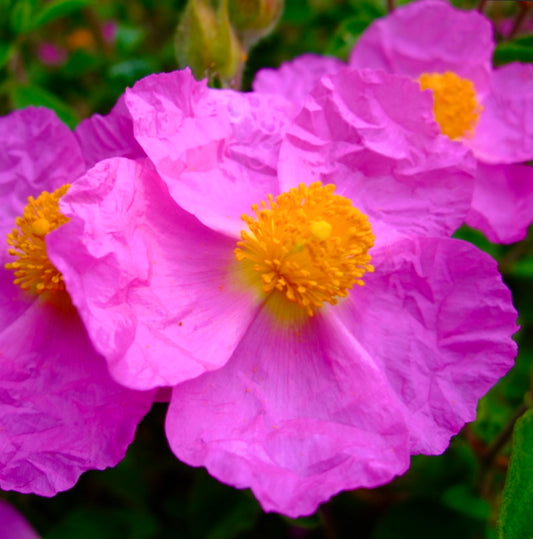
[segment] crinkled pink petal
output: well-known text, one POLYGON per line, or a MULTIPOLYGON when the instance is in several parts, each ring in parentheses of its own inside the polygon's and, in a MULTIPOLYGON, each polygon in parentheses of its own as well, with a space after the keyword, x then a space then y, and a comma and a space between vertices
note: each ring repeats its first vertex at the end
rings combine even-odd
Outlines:
POLYGON ((0 196, 2 200, 2 209, 0 213, 0 234, 1 242, 14 226, 15 217, 20 216, 29 196, 37 196, 44 190, 52 191, 63 185, 72 181, 84 173, 84 162, 77 142, 70 129, 59 120, 53 111, 43 108, 31 107, 15 111, 0 119, 0 131, 2 139, 2 147, 0 153, 0 196))
POLYGON ((349 64, 358 68, 379 68, 389 72, 404 74, 414 78, 425 72, 433 73, 451 71, 474 82, 477 91, 481 96, 487 92, 490 82, 492 55, 494 48, 493 33, 490 21, 476 11, 465 11, 454 8, 448 1, 436 0, 423 0, 410 3, 397 9, 386 17, 373 22, 359 38, 351 54, 349 64))
POLYGON ((276 96, 208 89, 205 81, 196 82, 188 69, 167 74, 151 75, 140 81, 126 93, 126 102, 134 122, 135 136, 167 185, 171 195, 181 207, 193 214, 207 226, 230 235, 236 235, 242 228, 241 214, 249 212, 251 204, 260 202, 269 193, 278 194, 279 190, 276 175, 279 147, 285 124, 288 120, 287 103, 276 96))
POLYGON ((251 294, 242 294, 242 286, 235 282, 234 251, 236 241, 211 230, 175 204, 164 184, 156 173, 133 161, 119 158, 101 162, 72 186, 60 203, 63 212, 71 221, 47 236, 48 255, 64 277, 68 290, 84 321, 95 347, 108 360, 110 370, 115 379, 129 387, 140 389, 172 385, 223 365, 231 355, 254 315, 257 299, 251 294))
POLYGON ((396 396, 396 404, 401 407, 410 432, 410 453, 438 454, 445 450, 452 435, 456 434, 465 423, 475 418, 477 401, 512 367, 517 347, 511 336, 517 330, 516 321, 517 314, 512 304, 510 293, 503 283, 494 260, 469 243, 458 240, 433 238, 413 238, 374 250, 372 262, 376 268, 374 273, 365 276, 365 285, 352 291, 347 301, 339 305, 334 312, 373 360, 380 373, 387 377, 390 389, 396 396))
POLYGON ((108 115, 104 116, 96 114, 82 121, 76 128, 74 133, 82 150, 87 169, 102 160, 113 157, 125 157, 133 159, 139 159, 146 156, 133 134, 133 122, 124 101, 124 95, 122 95, 108 115))
POLYGON ((299 110, 305 98, 322 76, 337 72, 347 64, 336 58, 311 54, 305 54, 290 61, 284 63, 277 69, 265 68, 258 71, 252 84, 254 92, 280 95, 293 103, 295 113, 299 110))
POLYGON ((174 454, 189 465, 206 467, 214 477, 238 488, 250 487, 265 511, 275 511, 294 517, 313 513, 319 505, 341 490, 377 486, 404 472, 409 465, 408 436, 400 411, 391 398, 382 373, 376 367, 372 357, 359 345, 353 335, 332 318, 320 314, 301 327, 276 328, 267 310, 262 309, 227 365, 220 369, 174 387, 166 422, 167 437, 174 454))
POLYGON ((353 290, 348 299, 335 306, 328 306, 302 326, 282 327, 273 321, 268 310, 263 308, 225 367, 174 387, 165 427, 171 448, 180 459, 193 466, 205 466, 213 476, 238 488, 250 487, 265 510, 274 510, 293 517, 312 513, 318 505, 340 490, 376 486, 404 470, 408 453, 441 453, 454 433, 475 417, 476 401, 511 367, 517 348, 511 336, 517 329, 509 291, 503 284, 494 260, 468 243, 446 238, 410 238, 373 251, 376 272, 365 277, 366 284, 353 290))
POLYGON ((433 119, 431 94, 419 91, 418 84, 404 77, 387 74, 383 71, 357 70, 348 68, 333 75, 324 77, 310 94, 302 110, 288 130, 280 152, 279 177, 282 191, 301 182, 307 183, 318 180, 337 185, 336 193, 350 198, 357 207, 369 216, 378 242, 391 241, 399 235, 412 234, 449 235, 463 223, 472 198, 475 166, 473 157, 465 146, 442 135, 433 119))
POLYGON ((133 439, 137 424, 148 410, 152 401, 152 394, 131 391, 116 384, 109 376, 105 362, 92 347, 81 321, 73 308, 63 310, 36 299, 25 312, 0 331, 0 485, 2 489, 51 496, 74 485, 81 473, 90 469, 103 469, 117 464, 124 456, 127 448, 133 439))
POLYGON ((465 141, 472 149, 476 157, 481 161, 488 163, 516 163, 533 159, 533 64, 511 63, 494 71, 491 83, 491 92, 482 102, 483 110, 475 130, 473 139, 465 141))
POLYGON ((491 165, 479 163, 475 188, 471 208, 467 216, 466 224, 483 232, 491 242, 500 243, 512 243, 522 240, 526 235, 528 226, 533 222, 533 167, 525 165, 491 165))
POLYGON ((35 531, 27 520, 12 506, 5 500, 0 499, 0 528, 2 531, 2 539, 39 539, 39 535, 35 531))

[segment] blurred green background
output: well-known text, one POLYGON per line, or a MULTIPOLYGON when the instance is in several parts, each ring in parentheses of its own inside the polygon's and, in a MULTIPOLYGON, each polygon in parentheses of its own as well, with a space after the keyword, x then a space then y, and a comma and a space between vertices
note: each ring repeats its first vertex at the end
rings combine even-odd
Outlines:
MULTIPOLYGON (((496 258, 520 313, 519 354, 515 368, 479 404, 477 420, 463 429, 442 457, 415 456, 408 474, 376 490, 360 490, 339 494, 309 518, 293 520, 274 514, 264 514, 250 492, 223 486, 202 470, 181 465, 167 447, 163 427, 166 405, 157 403, 142 423, 125 460, 112 470, 84 473, 75 488, 50 499, 1 491, 0 496, 14 504, 46 539, 88 538, 275 538, 468 539, 497 538, 496 527, 509 460, 511 427, 518 416, 531 406, 533 325, 533 232, 519 245, 493 246, 479 233, 464 227, 456 235, 476 244, 496 258)), ((174 35, 186 0, 132 0, 125 2, 82 0, 0 0, 0 115, 31 104, 51 107, 71 127, 95 112, 107 113, 124 89, 146 74, 177 69, 174 35)), ((288 0, 276 29, 250 50, 241 88, 248 91, 255 72, 262 67, 273 66, 308 51, 346 58, 358 36, 371 21, 388 13, 386 0, 288 0)), ((494 22, 498 45, 493 60, 498 65, 513 61, 533 62, 532 10, 528 2, 481 2, 485 12, 494 22)), ((515 477, 506 490, 506 512, 513 517, 514 503, 527 504, 533 515, 533 448, 515 440, 515 477)), ((504 535, 512 539, 532 539, 533 528, 504 535)), ((533 427, 527 413, 521 423, 526 435, 533 427)), ((476 8, 477 2, 453 0, 459 7, 476 8)))

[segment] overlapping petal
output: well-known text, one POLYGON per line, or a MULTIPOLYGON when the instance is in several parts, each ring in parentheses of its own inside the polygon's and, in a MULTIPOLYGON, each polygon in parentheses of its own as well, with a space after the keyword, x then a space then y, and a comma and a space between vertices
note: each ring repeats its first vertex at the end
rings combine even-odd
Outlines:
POLYGON ((53 111, 43 108, 28 107, 30 108, 15 111, 0 119, 0 132, 2 136, 2 150, 0 154, 0 195, 2 202, 2 210, 0 214, 0 279, 0 289, 4 291, 0 296, 0 328, 4 328, 25 309, 31 301, 19 288, 13 285, 13 272, 5 269, 3 265, 12 259, 8 256, 6 237, 15 225, 15 219, 21 214, 29 196, 37 196, 44 190, 52 191, 73 180, 84 172, 84 161, 76 140, 69 128, 61 122, 53 111))
POLYGON ((477 11, 465 11, 454 8, 449 2, 440 0, 424 0, 410 3, 394 11, 385 18, 374 21, 359 38, 350 56, 349 64, 358 68, 378 68, 390 72, 403 74, 415 79, 423 73, 438 73, 451 71, 474 82, 477 92, 484 96, 490 87, 492 53, 494 49, 493 33, 491 23, 477 11))
POLYGON ((465 141, 471 148, 478 159, 486 163, 518 163, 533 159, 533 64, 512 63, 494 70, 491 82, 491 91, 482 102, 483 108, 479 123, 476 127, 473 139, 465 141))
POLYGON ((203 465, 219 480, 240 488, 251 487, 265 510, 274 510, 293 517, 313 513, 321 502, 343 489, 377 486, 404 472, 408 465, 408 435, 399 409, 390 395, 383 376, 369 355, 337 320, 322 314, 304 327, 276 327, 266 309, 260 312, 227 365, 221 369, 175 387, 167 416, 166 429, 171 448, 182 461, 195 466, 203 465))
POLYGON ((73 307, 62 309, 37 300, 0 332, 0 485, 2 489, 51 496, 74 485, 80 474, 89 469, 101 469, 115 465, 124 457, 126 449, 133 439, 137 424, 148 410, 152 401, 152 394, 132 391, 118 385, 110 378, 104 359, 95 351, 87 337, 84 327, 73 307))
MULTIPOLYGON (((432 0, 425 0, 411 3, 394 11, 385 18, 374 22, 361 36, 350 57, 350 66, 380 68, 390 72, 406 75, 414 79, 423 73, 442 73, 450 71, 473 82, 481 109, 480 117, 472 136, 465 136, 462 140, 472 151, 479 162, 493 165, 519 163, 533 159, 533 66, 516 63, 492 70, 491 57, 494 47, 490 21, 477 12, 458 10, 447 2, 432 0)), ((505 242, 522 240, 525 235, 525 225, 530 224, 533 214, 525 224, 520 217, 515 221, 517 228, 512 229, 512 219, 502 220, 501 213, 496 206, 479 202, 493 197, 500 182, 489 187, 488 180, 496 174, 490 173, 482 177, 488 169, 480 165, 476 180, 476 206, 472 208, 468 221, 490 235, 491 240, 505 242), (499 222, 503 228, 495 231, 494 226, 499 222)), ((500 192, 502 207, 510 208, 516 198, 508 188, 500 192), (512 198, 505 198, 508 193, 512 198)), ((505 172, 501 169, 497 176, 516 177, 516 171, 510 170, 505 172)), ((521 203, 510 212, 522 215, 521 203)))
MULTIPOLYGON (((77 142, 70 129, 59 120, 54 112, 48 109, 29 107, 0 118, 0 131, 2 138, 2 150, 0 154, 0 195, 2 199, 2 210, 0 214, 0 235, 2 239, 14 227, 14 221, 26 204, 28 196, 36 196, 45 190, 52 191, 64 184, 72 181, 84 172, 84 160, 77 142)), ((0 256, 5 256, 3 249, 0 256)))
POLYGON ((171 195, 181 207, 193 214, 206 225, 229 235, 237 235, 241 227, 240 215, 249 211, 251 201, 261 200, 265 193, 279 193, 276 175, 278 153, 284 128, 288 120, 286 101, 275 96, 251 93, 246 94, 233 91, 207 89, 205 81, 196 82, 188 69, 172 73, 149 76, 137 83, 126 95, 126 102, 134 122, 135 136, 167 185, 171 195))
POLYGON ((475 166, 469 151, 461 144, 438 134, 438 128, 432 118, 431 96, 421 92, 415 82, 380 71, 346 69, 322 79, 308 97, 300 113, 288 129, 280 154, 280 184, 283 190, 302 182, 307 183, 318 180, 337 185, 337 193, 349 197, 359 209, 368 215, 378 236, 377 242, 390 241, 399 234, 413 234, 449 235, 462 224, 471 202, 475 166))
POLYGON ((373 252, 373 262, 377 270, 365 278, 366 285, 353 291, 348 299, 334 312, 348 330, 353 332, 361 346, 373 359, 380 372, 384 373, 403 413, 410 432, 410 453, 439 454, 446 448, 450 439, 465 423, 474 420, 477 402, 499 378, 511 368, 516 351, 516 345, 511 337, 516 330, 516 311, 512 305, 510 293, 502 281, 494 260, 471 244, 457 240, 429 238, 415 238, 398 242, 373 252))
POLYGON ((471 207, 467 216, 466 224, 483 232, 490 241, 497 243, 510 243, 519 241, 525 237, 527 230, 533 219, 533 167, 519 164, 507 165, 493 165, 478 163, 478 173, 471 207))
POLYGON ((337 58, 312 54, 305 54, 282 64, 278 69, 264 68, 258 71, 253 82, 253 88, 254 92, 279 95, 289 100, 294 106, 295 113, 300 109, 306 97, 323 75, 335 73, 347 65, 337 58))
POLYGON ((73 301, 79 310, 95 346, 108 359, 112 375, 127 386, 140 389, 172 385, 223 365, 231 355, 246 330, 254 311, 254 296, 242 294, 242 286, 235 282, 233 273, 235 238, 230 239, 206 227, 174 203, 165 186, 156 173, 133 161, 122 159, 112 159, 100 163, 75 184, 62 199, 62 211, 72 219, 57 234, 51 233, 47 239, 51 259, 63 275, 73 301))
POLYGON ((212 475, 236 487, 250 487, 265 509, 297 516, 315 511, 318 504, 340 490, 378 485, 404 470, 408 453, 440 454, 465 422, 474 419, 477 400, 510 368, 517 347, 510 337, 516 331, 516 313, 492 259, 467 243, 443 238, 415 238, 388 245, 375 255, 376 271, 339 306, 327 308, 301 326, 278 327, 265 308, 259 313, 226 367, 175 387, 167 418, 167 433, 172 450, 188 464, 206 466, 212 475))
POLYGON ((74 134, 82 151, 87 169, 93 166, 100 161, 112 157, 125 157, 133 159, 140 159, 146 156, 133 134, 133 123, 125 103, 125 98, 123 94, 108 115, 95 114, 89 118, 84 120, 76 127, 74 134))
MULTIPOLYGON (((0 487, 49 496, 73 486, 81 473, 89 469, 100 469, 118 464, 132 440, 136 426, 151 405, 153 394, 136 392, 120 386, 111 379, 105 361, 91 345, 82 322, 66 295, 61 292, 54 300, 36 296, 13 283, 14 274, 3 266, 10 258, 6 240, 0 252, 0 446, 0 487)), ((15 218, 22 214, 29 196, 37 197, 44 191, 52 192, 62 185, 74 182, 84 171, 84 161, 78 144, 73 134, 50 110, 31 108, 15 112, 0 120, 4 150, 0 156, 0 172, 2 204, 1 231, 4 236, 15 226, 15 218)))

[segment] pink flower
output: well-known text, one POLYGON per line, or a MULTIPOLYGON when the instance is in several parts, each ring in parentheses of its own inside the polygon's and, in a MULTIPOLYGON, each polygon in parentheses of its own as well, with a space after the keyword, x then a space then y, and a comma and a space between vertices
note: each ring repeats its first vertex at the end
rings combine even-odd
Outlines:
POLYGON ((54 195, 48 194, 73 181, 85 171, 84 160, 73 134, 50 110, 29 108, 1 118, 2 150, 0 157, 0 179, 2 202, 0 225, 3 238, 9 233, 10 246, 6 242, 0 256, 0 423, 0 485, 2 489, 49 496, 73 486, 81 473, 89 469, 101 469, 119 463, 132 440, 138 423, 150 407, 153 392, 136 392, 118 385, 109 376, 105 361, 94 349, 60 276, 47 257, 46 241, 53 235, 61 242, 61 228, 51 231, 63 218, 54 205, 54 195), (7 250, 26 250, 26 257, 16 257, 7 250), (5 264, 17 263, 17 268, 7 269, 5 264), (25 289, 13 282, 15 277, 20 280, 25 289), (25 211, 26 218, 14 222, 25 211), (10 232, 18 226, 19 233, 10 232))
POLYGON ((43 64, 55 66, 61 65, 65 63, 67 59, 68 55, 67 50, 52 43, 48 42, 44 42, 39 45, 38 50, 38 55, 40 60, 43 64))
POLYGON ((0 528, 2 531, 2 539, 39 539, 38 535, 24 517, 13 507, 7 502, 1 499, 0 500, 0 528))
POLYGON ((125 96, 135 134, 152 163, 118 159, 102 161, 72 186, 61 202, 61 211, 72 219, 49 242, 50 257, 62 274, 96 347, 107 358, 114 378, 133 388, 174 385, 166 422, 167 437, 174 453, 187 464, 204 467, 219 480, 239 488, 250 487, 264 508, 296 517, 314 512, 319 504, 341 490, 381 485, 407 470, 412 453, 436 454, 445 450, 452 435, 475 416, 476 401, 512 366, 516 313, 493 260, 472 245, 448 238, 467 212, 472 192, 472 159, 465 146, 440 135, 432 118, 431 97, 408 79, 378 72, 348 70, 323 79, 291 126, 287 125, 285 106, 272 96, 208 89, 186 71, 146 77, 125 96))
POLYGON ((514 63, 495 69, 490 68, 494 47, 491 22, 476 11, 461 11, 444 1, 424 0, 411 3, 396 10, 386 17, 373 23, 361 36, 351 54, 350 65, 360 68, 377 68, 419 79, 423 87, 435 91, 435 113, 444 133, 451 133, 471 149, 480 163, 472 206, 467 218, 467 223, 483 231, 491 241, 509 243, 523 239, 533 218, 533 175, 530 169, 515 164, 533 159, 533 65, 514 63))

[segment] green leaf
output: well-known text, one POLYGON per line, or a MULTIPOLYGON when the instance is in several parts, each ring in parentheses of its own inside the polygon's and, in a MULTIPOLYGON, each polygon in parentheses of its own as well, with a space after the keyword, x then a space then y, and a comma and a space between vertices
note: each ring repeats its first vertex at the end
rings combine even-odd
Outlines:
POLYGON ((501 43, 496 47, 493 58, 494 64, 499 65, 509 63, 515 61, 526 63, 530 63, 533 62, 533 34, 532 34, 501 43))
POLYGON ((67 124, 70 128, 74 128, 78 124, 79 120, 76 114, 70 107, 48 91, 36 85, 26 85, 22 86, 15 86, 10 93, 14 108, 24 108, 28 106, 43 106, 54 110, 60 119, 67 124))
POLYGON ((7 64, 13 52, 14 48, 11 44, 8 43, 0 42, 0 68, 1 68, 6 64, 7 64))
POLYGON ((488 502, 484 500, 474 493, 470 487, 464 484, 458 484, 446 490, 442 496, 442 500, 445 505, 469 517, 485 521, 490 516, 490 506, 488 502))
POLYGON ((368 26, 371 21, 365 17, 357 16, 348 19, 341 24, 330 39, 325 52, 326 54, 338 57, 343 59, 347 59, 359 36, 368 26))
POLYGON ((504 490, 499 520, 498 539, 523 539, 531 536, 533 526, 533 410, 528 410, 516 424, 513 435, 511 459, 504 490))
POLYGON ((15 2, 11 10, 10 17, 11 30, 17 35, 28 33, 29 31, 33 29, 34 19, 34 12, 36 5, 36 0, 20 0, 15 2))
POLYGON ((42 26, 56 19, 79 10, 93 4, 94 0, 55 0, 45 4, 36 15, 34 24, 34 28, 42 26))

